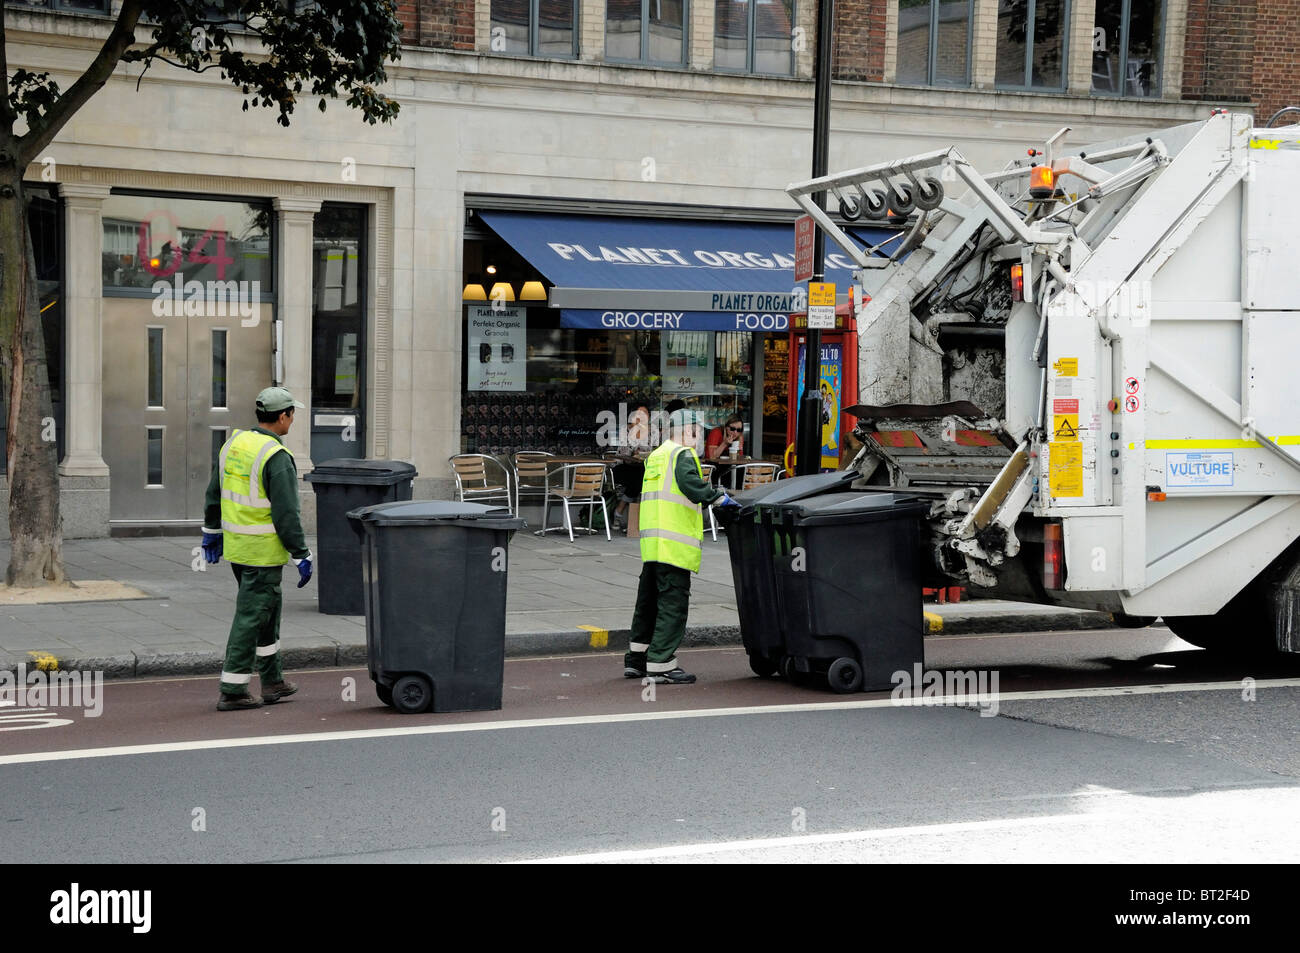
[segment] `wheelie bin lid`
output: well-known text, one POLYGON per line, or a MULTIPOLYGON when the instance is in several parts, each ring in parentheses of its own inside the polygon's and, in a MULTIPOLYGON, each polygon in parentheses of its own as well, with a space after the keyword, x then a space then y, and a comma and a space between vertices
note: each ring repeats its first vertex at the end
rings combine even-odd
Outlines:
POLYGON ((418 500, 381 503, 349 511, 347 515, 349 519, 381 526, 397 525, 408 526, 424 526, 455 523, 464 527, 494 530, 517 530, 525 527, 527 522, 514 516, 507 508, 475 503, 437 500, 418 500))
POLYGON ((396 485, 410 480, 418 475, 415 466, 403 461, 339 458, 322 462, 303 477, 306 481, 315 483, 361 485, 396 485))
POLYGON ((811 497, 844 489, 860 475, 856 470, 841 470, 824 473, 812 474, 774 481, 746 491, 735 493, 734 497, 741 506, 741 515, 751 512, 758 505, 768 506, 811 497))
POLYGON ((807 526, 867 522, 918 517, 929 513, 931 500, 900 493, 877 491, 854 492, 826 494, 812 499, 792 501, 779 507, 791 516, 796 526, 807 526))

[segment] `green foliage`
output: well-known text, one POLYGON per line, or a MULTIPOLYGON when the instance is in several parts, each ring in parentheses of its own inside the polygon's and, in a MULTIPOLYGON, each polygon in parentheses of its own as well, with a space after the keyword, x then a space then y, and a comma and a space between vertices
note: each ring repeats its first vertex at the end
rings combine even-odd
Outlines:
POLYGON ((9 79, 9 102, 12 109, 17 115, 27 118, 30 124, 31 119, 46 115, 60 95, 60 90, 57 82, 53 80, 48 72, 36 74, 23 69, 13 71, 9 79))

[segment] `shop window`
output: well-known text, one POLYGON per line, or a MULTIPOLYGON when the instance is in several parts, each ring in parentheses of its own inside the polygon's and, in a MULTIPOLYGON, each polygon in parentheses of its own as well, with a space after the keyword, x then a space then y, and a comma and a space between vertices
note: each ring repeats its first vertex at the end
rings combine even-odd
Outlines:
POLYGON ((490 48, 493 52, 544 57, 576 57, 578 53, 577 0, 491 0, 490 48))
POLYGON ((366 281, 367 270, 366 241, 367 206, 324 204, 314 218, 313 249, 312 410, 352 411, 352 429, 341 423, 327 435, 313 426, 313 456, 317 441, 343 441, 329 452, 331 456, 365 456, 362 429, 367 300, 366 281))
POLYGON ((106 293, 152 293, 156 283, 179 284, 185 296, 196 281, 207 297, 236 295, 238 301, 271 301, 273 282, 271 227, 273 214, 269 204, 201 199, 175 195, 114 192, 103 204, 102 281, 106 293))
POLYGON ((973 0, 899 0, 897 82, 904 84, 939 86, 968 86, 969 78, 973 0))
POLYGON ((606 58, 614 60, 670 66, 684 66, 686 62, 686 33, 685 26, 689 0, 606 0, 606 58))
POLYGON ((788 76, 794 73, 793 37, 795 10, 794 0, 715 0, 715 69, 722 70, 788 76))
POLYGON ((1093 33, 1092 90, 1095 94, 1134 97, 1158 97, 1160 93, 1160 64, 1162 49, 1164 6, 1162 0, 1097 0, 1093 33))
POLYGON ((1068 0, 1000 0, 997 25, 996 86, 1006 89, 1045 90, 1063 90, 1065 86, 1065 53, 1067 49, 1068 0))

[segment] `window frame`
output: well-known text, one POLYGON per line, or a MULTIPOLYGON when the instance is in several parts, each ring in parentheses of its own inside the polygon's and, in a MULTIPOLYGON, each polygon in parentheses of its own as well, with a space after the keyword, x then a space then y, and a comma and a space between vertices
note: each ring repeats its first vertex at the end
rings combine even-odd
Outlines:
POLYGON ((489 52, 495 55, 560 60, 574 60, 579 58, 581 30, 582 0, 572 0, 573 7, 571 49, 567 54, 544 53, 539 50, 540 22, 540 0, 529 0, 528 51, 517 52, 506 50, 496 51, 491 49, 493 24, 490 1, 488 22, 489 52))
MULTIPOLYGON (((608 42, 604 54, 604 60, 609 63, 646 66, 654 68, 673 69, 685 69, 689 68, 690 46, 690 21, 692 0, 681 0, 683 21, 682 26, 681 57, 679 62, 657 61, 649 58, 649 6, 652 0, 641 0, 640 37, 641 58, 632 58, 612 57, 608 55, 608 42)), ((608 0, 606 0, 604 22, 608 25, 608 0)))
POLYGON ((72 7, 64 6, 65 0, 4 0, 6 6, 10 6, 45 12, 57 12, 65 14, 108 17, 113 16, 112 9, 112 0, 98 0, 102 9, 90 10, 80 7, 72 7))
POLYGON ((1032 85, 1033 79, 1034 29, 1035 25, 1038 0, 1026 0, 1026 45, 1024 61, 1021 73, 1023 84, 1011 85, 1004 85, 996 83, 996 59, 994 65, 995 89, 1008 91, 1031 92, 1049 94, 1066 92, 1069 85, 1069 57, 1070 25, 1073 3, 1078 0, 1063 0, 1061 43, 1063 53, 1061 67, 1061 82, 1059 86, 1041 87, 1032 85))
MULTIPOLYGON (((920 84, 897 82, 898 63, 896 58, 894 67, 896 82, 901 85, 930 88, 957 89, 968 88, 972 85, 974 42, 974 12, 975 0, 967 0, 966 66, 964 79, 959 82, 938 82, 935 78, 937 64, 939 12, 941 0, 929 0, 930 11, 927 56, 927 74, 925 82, 920 84)), ((895 29, 896 33, 898 28, 896 23, 895 29)))
MULTIPOLYGON (((789 46, 789 71, 785 73, 777 73, 760 71, 755 68, 756 58, 755 52, 757 7, 760 0, 745 0, 747 11, 747 27, 746 66, 742 68, 717 66, 717 34, 715 25, 713 41, 714 55, 713 72, 731 75, 750 75, 780 78, 793 78, 796 74, 796 60, 792 42, 789 46)), ((792 30, 798 26, 798 8, 799 0, 791 0, 791 18, 792 30)), ((775 4, 783 0, 769 0, 775 4)))
MULTIPOLYGON (((1161 34, 1157 39, 1160 45, 1160 54, 1155 61, 1155 85, 1157 93, 1151 96, 1131 95, 1125 91, 1131 27, 1131 20, 1133 0, 1120 0, 1121 4, 1118 73, 1118 91, 1100 91, 1093 89, 1090 69, 1089 95, 1115 99, 1129 99, 1145 101, 1164 99, 1164 29, 1168 12, 1168 0, 1159 0, 1161 34)), ((1094 0, 1094 31, 1096 26, 1095 9, 1097 0, 1094 0)))

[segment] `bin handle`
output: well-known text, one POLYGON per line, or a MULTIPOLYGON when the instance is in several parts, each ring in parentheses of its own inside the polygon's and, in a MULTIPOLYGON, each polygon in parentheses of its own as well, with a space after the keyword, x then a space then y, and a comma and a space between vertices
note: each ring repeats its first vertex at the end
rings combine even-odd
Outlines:
POLYGON ((795 476, 795 467, 797 463, 797 456, 795 453, 796 443, 791 443, 786 449, 784 456, 784 467, 787 478, 795 476))

